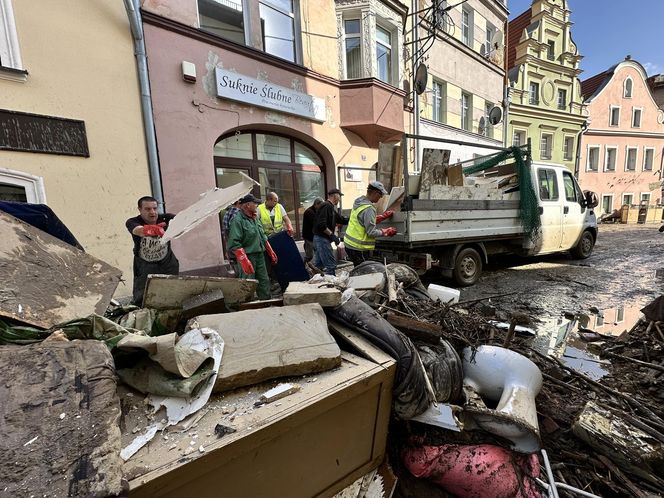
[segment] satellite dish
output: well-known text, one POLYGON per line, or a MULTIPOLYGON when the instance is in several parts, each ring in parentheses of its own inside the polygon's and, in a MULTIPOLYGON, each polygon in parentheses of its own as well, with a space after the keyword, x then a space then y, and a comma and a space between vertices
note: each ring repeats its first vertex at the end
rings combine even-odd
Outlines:
POLYGON ((488 119, 490 124, 492 125, 496 125, 501 122, 503 116, 503 112, 501 108, 497 106, 493 106, 489 112, 488 119))
POLYGON ((485 44, 482 44, 480 47, 480 54, 482 57, 486 57, 487 55, 487 49, 485 44))
POLYGON ((416 71, 414 86, 415 92, 419 95, 425 92, 427 86, 428 80, 428 71, 426 65, 422 63, 420 63, 416 71))
POLYGON ((482 116, 479 120, 478 128, 478 132, 481 136, 482 135, 485 133, 486 127, 486 120, 484 116, 482 116))
POLYGON ((503 35, 502 31, 498 30, 496 30, 496 31, 492 37, 492 39, 490 40, 492 47, 496 48, 502 47, 503 43, 503 35))

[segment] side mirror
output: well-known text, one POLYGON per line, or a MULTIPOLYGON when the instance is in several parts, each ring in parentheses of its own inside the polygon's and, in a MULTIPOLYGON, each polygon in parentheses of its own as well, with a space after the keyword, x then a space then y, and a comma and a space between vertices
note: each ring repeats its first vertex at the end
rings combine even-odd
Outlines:
POLYGON ((580 201, 581 207, 586 207, 591 209, 596 207, 599 203, 599 199, 595 192, 585 190, 583 193, 584 195, 580 201))

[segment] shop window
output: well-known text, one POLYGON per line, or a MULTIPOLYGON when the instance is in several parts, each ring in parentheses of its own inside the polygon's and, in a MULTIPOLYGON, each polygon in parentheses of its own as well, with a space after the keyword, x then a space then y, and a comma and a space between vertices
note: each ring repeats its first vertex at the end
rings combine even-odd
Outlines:
POLYGON ((256 143, 257 159, 259 160, 283 162, 291 162, 290 140, 287 138, 275 135, 256 134, 256 143))
POLYGON ((238 134, 218 142, 214 147, 214 156, 227 157, 245 159, 253 159, 252 144, 252 136, 249 134, 238 134))
POLYGON ((359 19, 350 19, 344 21, 345 47, 345 77, 348 79, 361 78, 362 73, 361 50, 361 25, 359 19))
MULTIPOLYGON (((323 166, 322 162, 319 156, 311 149, 305 145, 304 145, 296 141, 295 146, 295 163, 306 165, 310 165, 323 166)), ((320 172, 320 169, 316 170, 320 172)))

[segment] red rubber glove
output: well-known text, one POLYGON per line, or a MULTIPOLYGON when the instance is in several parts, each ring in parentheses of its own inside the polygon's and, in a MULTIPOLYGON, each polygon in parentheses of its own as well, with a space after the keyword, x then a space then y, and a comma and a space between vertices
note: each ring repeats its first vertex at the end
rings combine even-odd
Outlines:
POLYGON ((155 225, 143 225, 143 232, 145 236, 158 237, 162 237, 165 232, 164 228, 166 225, 165 221, 155 225))
POLYGON ((376 216, 376 222, 377 224, 382 222, 390 218, 394 215, 394 211, 392 210, 387 210, 381 214, 376 216))
POLYGON ((293 237, 294 231, 294 230, 291 224, 288 224, 286 227, 287 232, 289 236, 293 237))
POLYGON ((237 260, 245 274, 249 275, 255 273, 254 268, 245 251, 242 247, 237 249, 232 252, 235 254, 237 260))
POLYGON ((276 254, 267 240, 265 243, 266 248, 266 252, 267 252, 273 265, 276 265, 278 262, 278 258, 276 254))
POLYGON ((382 229, 382 236, 391 237, 392 237, 397 234, 397 229, 393 227, 387 227, 389 228, 382 229))

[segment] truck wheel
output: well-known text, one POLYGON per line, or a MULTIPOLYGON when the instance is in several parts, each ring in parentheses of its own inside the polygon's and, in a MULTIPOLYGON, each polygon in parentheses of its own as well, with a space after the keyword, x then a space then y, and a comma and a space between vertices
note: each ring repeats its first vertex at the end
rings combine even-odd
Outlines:
POLYGON ((577 245, 573 247, 570 251, 572 255, 578 259, 584 259, 588 258, 591 254, 593 250, 595 242, 594 237, 590 231, 586 230, 582 235, 577 245))
POLYGON ((478 281, 482 271, 482 260, 480 254, 473 248, 468 247, 461 250, 456 256, 455 265, 453 272, 453 280, 459 285, 464 287, 472 285, 478 281))

